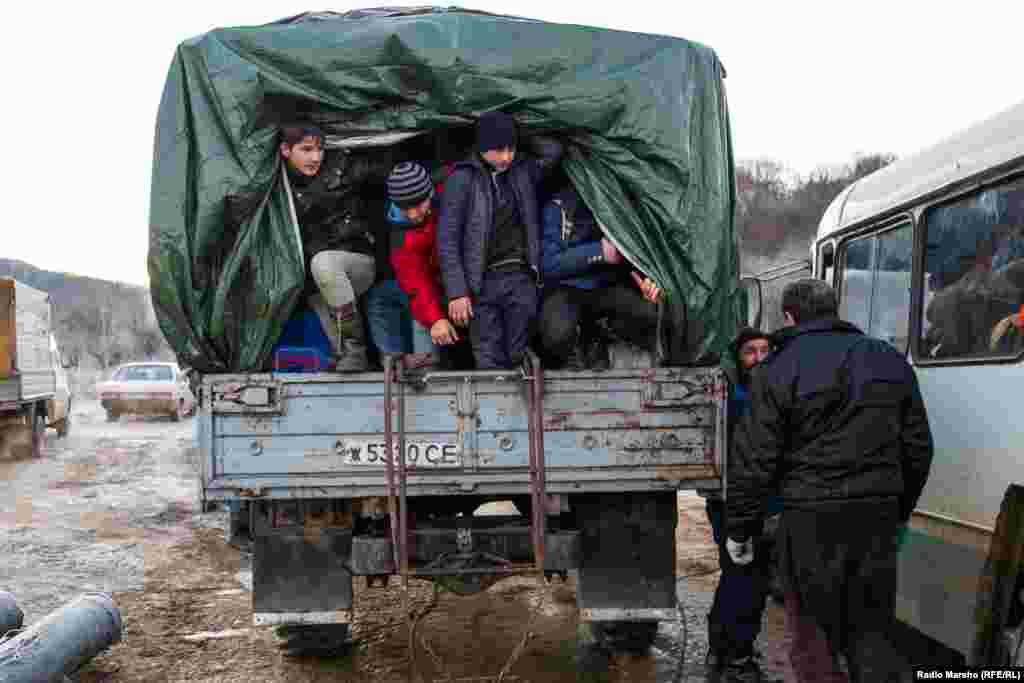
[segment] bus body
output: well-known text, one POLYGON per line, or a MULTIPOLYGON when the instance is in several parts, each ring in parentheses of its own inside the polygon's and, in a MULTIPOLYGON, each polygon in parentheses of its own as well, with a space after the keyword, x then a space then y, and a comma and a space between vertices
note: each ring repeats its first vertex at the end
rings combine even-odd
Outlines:
POLYGON ((970 656, 976 645, 976 613, 996 524, 1008 485, 1024 482, 1024 432, 1019 425, 1016 398, 1024 381, 1024 307, 1024 106, 1023 102, 936 145, 867 176, 841 192, 824 213, 811 254, 815 276, 833 283, 840 298, 840 316, 905 352, 918 377, 935 443, 935 454, 927 485, 911 518, 907 538, 900 551, 897 618, 947 646, 970 656))

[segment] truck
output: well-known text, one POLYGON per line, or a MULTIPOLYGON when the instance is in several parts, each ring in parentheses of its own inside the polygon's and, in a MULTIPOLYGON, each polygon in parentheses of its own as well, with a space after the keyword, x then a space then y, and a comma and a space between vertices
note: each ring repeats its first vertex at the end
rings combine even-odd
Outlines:
POLYGON ((53 329, 53 319, 49 295, 10 278, 0 278, 0 454, 9 457, 40 457, 46 427, 54 427, 60 437, 67 435, 71 422, 71 392, 53 329))
POLYGON ((201 504, 229 506, 235 527, 247 527, 252 538, 254 624, 277 626, 288 650, 309 653, 343 636, 354 618, 353 582, 384 589, 389 579, 422 580, 461 593, 479 591, 508 576, 526 573, 548 580, 575 572, 580 618, 598 639, 614 648, 641 649, 652 643, 659 621, 678 619, 675 542, 678 490, 719 489, 725 477, 728 379, 716 362, 750 308, 739 275, 733 162, 722 66, 712 49, 686 40, 501 16, 461 9, 389 8, 300 15, 262 26, 216 29, 179 45, 168 75, 156 125, 149 253, 151 294, 160 325, 183 366, 192 367, 199 407, 195 422, 201 504), (627 344, 614 345, 610 370, 548 371, 533 352, 522 366, 506 370, 406 370, 401 358, 383 357, 381 370, 355 374, 270 372, 270 349, 299 297, 306 275, 290 183, 277 155, 278 128, 298 114, 325 130, 327 149, 369 151, 407 144, 441 162, 471 138, 475 116, 500 106, 517 117, 522 131, 555 135, 566 148, 563 183, 572 183, 629 261, 685 302, 693 332, 690 361, 665 368, 627 344), (263 193, 259 211, 235 233, 224 228, 223 197, 242 190, 263 193), (508 502, 506 515, 477 515, 482 504, 508 502))

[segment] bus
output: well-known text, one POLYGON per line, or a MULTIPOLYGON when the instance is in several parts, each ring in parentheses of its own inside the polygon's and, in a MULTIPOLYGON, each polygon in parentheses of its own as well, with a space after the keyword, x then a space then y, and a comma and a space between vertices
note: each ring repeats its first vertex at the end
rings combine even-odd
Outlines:
POLYGON ((1024 389, 1024 102, 857 181, 839 193, 824 213, 810 254, 814 276, 832 283, 840 297, 840 316, 905 353, 919 380, 935 443, 935 455, 927 484, 909 523, 899 557, 898 620, 961 654, 973 664, 1024 663, 1020 647, 1024 594, 1021 590, 1020 492, 1013 485, 1024 484, 1024 427, 1018 402, 1024 389))

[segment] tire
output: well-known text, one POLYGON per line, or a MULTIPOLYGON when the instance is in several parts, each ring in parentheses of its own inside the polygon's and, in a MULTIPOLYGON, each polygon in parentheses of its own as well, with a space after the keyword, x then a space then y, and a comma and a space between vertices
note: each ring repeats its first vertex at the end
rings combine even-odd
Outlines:
POLYGON ((320 657, 327 658, 344 656, 350 653, 352 646, 349 624, 327 624, 325 625, 308 625, 280 626, 275 628, 275 633, 279 640, 279 648, 285 656, 294 657, 320 657))
POLYGON ((650 648, 656 638, 658 627, 658 621, 641 621, 637 622, 592 622, 591 627, 595 640, 612 653, 625 652, 636 654, 642 654, 650 648))

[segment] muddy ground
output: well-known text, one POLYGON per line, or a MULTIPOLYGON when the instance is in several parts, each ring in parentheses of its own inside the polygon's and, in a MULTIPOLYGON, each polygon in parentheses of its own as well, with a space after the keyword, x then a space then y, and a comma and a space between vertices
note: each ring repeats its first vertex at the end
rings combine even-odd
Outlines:
MULTIPOLYGON (((291 681, 389 682, 406 680, 410 666, 406 627, 401 615, 401 588, 394 580, 387 589, 356 583, 355 645, 349 656, 328 660, 286 658, 277 651, 273 630, 251 625, 249 556, 224 543, 225 513, 199 514, 191 419, 175 424, 160 418, 124 418, 108 425, 98 402, 83 401, 75 409, 71 434, 62 440, 49 430, 42 460, 0 463, 0 590, 12 591, 26 614, 27 626, 86 590, 111 591, 125 622, 123 641, 92 661, 77 677, 82 683, 107 682, 199 681, 253 683, 291 681), (188 640, 184 637, 202 633, 230 637, 188 640)), ((507 679, 540 683, 575 680, 573 657, 578 631, 574 583, 570 580, 542 592, 531 578, 507 579, 477 597, 443 595, 420 629, 427 645, 417 644, 416 659, 427 680, 493 680, 512 651, 538 598, 542 598, 530 641, 507 679)), ((706 646, 705 618, 717 579, 717 561, 701 499, 687 492, 679 495, 678 564, 680 600, 685 612, 684 624, 663 624, 651 654, 615 657, 603 680, 616 682, 700 681, 706 646), (685 637, 685 667, 679 675, 678 653, 685 637)), ((766 670, 793 681, 785 655, 782 608, 770 602, 760 643, 766 670)), ((428 584, 413 584, 413 605, 426 606, 432 594, 428 584)))

